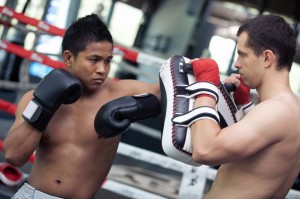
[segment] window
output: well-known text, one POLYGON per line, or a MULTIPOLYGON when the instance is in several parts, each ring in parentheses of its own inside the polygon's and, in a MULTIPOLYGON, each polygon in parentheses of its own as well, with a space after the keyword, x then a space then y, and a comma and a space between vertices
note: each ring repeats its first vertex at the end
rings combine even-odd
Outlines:
POLYGON ((114 38, 115 42, 125 46, 132 46, 134 42, 141 22, 143 17, 143 12, 139 9, 133 7, 124 3, 120 2, 116 2, 112 17, 111 22, 109 27, 114 38))
POLYGON ((226 74, 227 70, 228 70, 233 53, 237 53, 235 51, 235 46, 236 44, 234 40, 215 35, 212 38, 209 45, 209 52, 212 59, 215 59, 219 66, 220 73, 222 74, 226 74))

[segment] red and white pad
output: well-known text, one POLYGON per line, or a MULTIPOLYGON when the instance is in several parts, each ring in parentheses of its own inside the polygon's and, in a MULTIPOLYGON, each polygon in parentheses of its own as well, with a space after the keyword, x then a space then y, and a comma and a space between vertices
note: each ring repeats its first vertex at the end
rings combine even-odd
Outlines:
POLYGON ((179 55, 174 55, 167 60, 160 68, 160 76, 161 98, 163 122, 162 133, 162 147, 166 155, 172 158, 193 166, 199 166, 201 165, 193 161, 192 157, 191 134, 190 125, 198 119, 202 119, 206 117, 209 119, 213 119, 220 124, 221 129, 238 121, 243 117, 243 113, 239 111, 230 94, 221 82, 218 87, 206 82, 195 82, 195 78, 192 72, 192 68, 189 63, 188 65, 189 59, 179 55), (215 117, 214 111, 201 109, 202 110, 194 110, 195 96, 201 93, 207 93, 214 96, 217 102, 217 114, 219 117, 215 117))
POLYGON ((0 165, 0 181, 1 181, 5 184, 9 186, 15 186, 20 184, 23 180, 23 175, 21 171, 17 168, 7 163, 3 162, 1 162, 0 165))

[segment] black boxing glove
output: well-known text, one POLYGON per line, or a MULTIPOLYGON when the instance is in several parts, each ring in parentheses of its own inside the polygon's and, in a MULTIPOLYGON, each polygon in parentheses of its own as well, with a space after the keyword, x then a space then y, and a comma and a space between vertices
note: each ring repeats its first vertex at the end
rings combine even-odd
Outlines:
POLYGON ((94 122, 94 126, 96 131, 101 137, 108 138, 116 136, 121 134, 127 130, 130 126, 132 122, 158 116, 161 112, 160 102, 156 96, 152 94, 146 93, 141 95, 129 96, 122 97, 111 101, 103 105, 100 109, 96 115, 94 122))
POLYGON ((43 78, 36 88, 33 94, 34 98, 29 102, 22 115, 24 119, 34 127, 40 131, 44 131, 46 128, 56 110, 60 107, 61 104, 69 104, 73 103, 79 99, 82 92, 82 87, 80 81, 70 73, 63 69, 54 69, 48 74, 43 78))

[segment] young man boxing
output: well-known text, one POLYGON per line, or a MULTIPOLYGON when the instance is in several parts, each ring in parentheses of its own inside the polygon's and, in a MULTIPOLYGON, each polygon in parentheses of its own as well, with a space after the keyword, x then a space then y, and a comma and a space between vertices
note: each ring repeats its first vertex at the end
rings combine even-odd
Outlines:
POLYGON ((7 162, 15 166, 23 166, 35 151, 35 160, 28 181, 19 190, 13 198, 59 198, 88 199, 93 198, 102 183, 106 178, 115 156, 120 139, 120 134, 128 128, 128 117, 130 122, 158 115, 160 110, 158 98, 159 96, 159 84, 149 84, 134 80, 125 80, 115 81, 108 77, 113 49, 113 40, 109 31, 96 14, 92 14, 79 19, 68 28, 64 36, 62 44, 62 55, 67 70, 55 69, 45 76, 34 91, 30 91, 23 96, 19 102, 15 120, 4 142, 4 151, 7 162), (117 132, 101 128, 103 120, 102 111, 95 120, 98 111, 104 104, 118 98, 122 98, 114 104, 123 114, 121 118, 112 118, 111 127, 119 121, 126 120, 126 125, 120 127, 117 132), (148 108, 144 109, 142 101, 147 103, 148 108), (129 106, 130 110, 125 109, 129 106))
MULTIPOLYGON (((257 90, 261 101, 239 121, 231 126, 221 129, 216 114, 206 115, 207 117, 200 118, 191 125, 192 137, 193 159, 200 164, 213 165, 220 165, 216 178, 210 190, 204 198, 209 199, 235 198, 252 199, 284 199, 300 172, 300 100, 293 92, 289 83, 289 75, 296 49, 296 40, 294 32, 290 26, 282 17, 274 15, 264 15, 252 19, 241 25, 237 33, 238 38, 237 49, 238 56, 235 65, 239 73, 231 75, 225 82, 236 84, 238 94, 234 95, 236 102, 239 105, 249 102, 249 87, 257 90)), ((209 82, 217 87, 220 80, 218 66, 213 60, 205 59, 196 59, 191 62, 196 80, 200 82, 209 82)), ((216 113, 216 99, 208 95, 198 95, 195 104, 195 109, 216 113)))

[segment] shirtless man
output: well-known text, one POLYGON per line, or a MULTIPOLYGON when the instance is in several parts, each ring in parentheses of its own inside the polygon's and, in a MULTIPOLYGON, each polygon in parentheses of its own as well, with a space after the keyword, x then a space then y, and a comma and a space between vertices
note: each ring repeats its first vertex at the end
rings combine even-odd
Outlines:
MULTIPOLYGON (((13 198, 55 198, 92 199, 107 176, 113 162, 121 136, 117 134, 110 138, 101 138, 101 132, 95 130, 94 125, 95 116, 102 106, 113 99, 145 93, 152 93, 150 100, 160 96, 159 89, 159 84, 149 84, 134 80, 125 80, 115 81, 108 77, 112 58, 113 44, 112 35, 96 14, 91 14, 76 21, 68 28, 63 39, 62 47, 63 51, 62 55, 67 70, 59 69, 52 70, 40 83, 34 91, 30 91, 23 96, 18 105, 15 121, 10 130, 4 142, 4 150, 6 161, 11 164, 18 167, 24 165, 35 151, 35 160, 28 181, 19 190, 13 198)), ((150 101, 149 106, 154 103, 150 101)))
MULTIPOLYGON (((196 121, 191 127, 192 131, 193 159, 202 164, 211 165, 221 165, 218 170, 216 178, 210 190, 204 198, 209 199, 283 199, 291 188, 300 171, 300 100, 293 92, 289 83, 289 76, 296 48, 296 42, 293 29, 281 17, 274 15, 266 15, 254 18, 241 25, 237 33, 238 38, 237 49, 238 57, 234 65, 240 74, 233 74, 224 81, 235 84, 240 95, 234 95, 238 105, 249 100, 249 90, 245 85, 252 89, 256 89, 260 98, 260 102, 238 122, 228 127, 221 129, 218 124, 218 120, 210 116, 196 121)), ((220 80, 217 64, 205 59, 196 59, 191 62, 197 82, 208 81, 217 86, 220 80)), ((213 111, 216 107, 216 99, 206 95, 199 95, 195 103, 195 108, 211 107, 213 111)))

